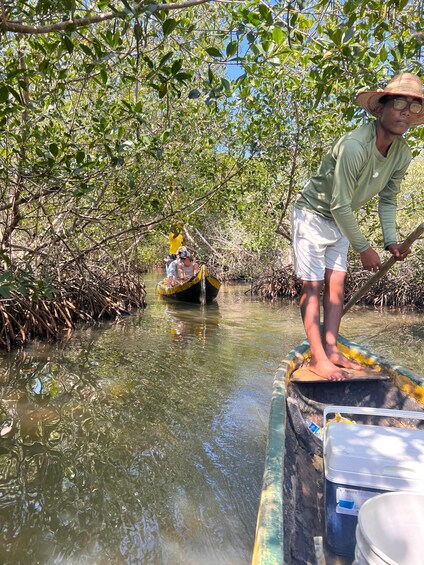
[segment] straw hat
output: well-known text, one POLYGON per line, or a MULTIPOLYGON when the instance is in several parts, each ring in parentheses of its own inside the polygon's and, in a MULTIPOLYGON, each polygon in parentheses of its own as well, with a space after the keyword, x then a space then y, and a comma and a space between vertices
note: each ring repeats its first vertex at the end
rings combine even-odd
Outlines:
POLYGON ((396 95, 413 97, 421 100, 423 104, 423 110, 418 114, 414 114, 410 113, 410 121, 411 125, 419 125, 424 123, 424 102, 423 85, 419 77, 410 73, 402 73, 392 78, 383 91, 366 91, 358 93, 356 97, 356 103, 365 109, 374 116, 379 117, 379 111, 381 107, 379 100, 386 95, 396 95))

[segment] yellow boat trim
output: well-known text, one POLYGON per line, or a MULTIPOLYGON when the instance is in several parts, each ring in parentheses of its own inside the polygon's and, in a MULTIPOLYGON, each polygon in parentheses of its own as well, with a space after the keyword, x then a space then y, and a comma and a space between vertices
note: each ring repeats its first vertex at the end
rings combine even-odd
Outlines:
POLYGON ((398 365, 391 363, 385 359, 377 355, 371 354, 357 345, 347 341, 339 341, 338 346, 342 353, 362 364, 364 364, 378 370, 384 369, 391 377, 395 386, 416 400, 424 407, 424 383, 419 380, 420 376, 398 365))
POLYGON ((188 281, 182 284, 178 285, 174 287, 170 287, 166 286, 165 281, 168 279, 164 279, 161 283, 158 284, 157 288, 159 295, 174 295, 184 291, 201 282, 203 276, 214 288, 219 290, 221 285, 218 279, 217 279, 212 275, 210 275, 206 266, 202 264, 197 274, 188 281))

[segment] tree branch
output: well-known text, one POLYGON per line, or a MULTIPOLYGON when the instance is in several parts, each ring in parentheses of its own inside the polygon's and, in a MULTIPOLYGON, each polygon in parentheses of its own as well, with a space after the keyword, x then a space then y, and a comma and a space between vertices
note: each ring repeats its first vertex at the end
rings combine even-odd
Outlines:
MULTIPOLYGON (((127 17, 128 15, 122 12, 114 11, 105 12, 101 14, 84 18, 71 19, 53 24, 40 26, 29 25, 14 21, 8 21, 3 11, 0 23, 0 30, 5 31, 30 35, 43 34, 47 34, 60 31, 65 31, 70 26, 74 28, 89 26, 102 22, 115 19, 127 17)), ((142 12, 154 6, 155 11, 166 11, 177 10, 212 2, 212 0, 188 0, 184 2, 171 4, 157 4, 156 6, 144 1, 139 3, 134 6, 134 17, 136 17, 137 13, 142 12)))

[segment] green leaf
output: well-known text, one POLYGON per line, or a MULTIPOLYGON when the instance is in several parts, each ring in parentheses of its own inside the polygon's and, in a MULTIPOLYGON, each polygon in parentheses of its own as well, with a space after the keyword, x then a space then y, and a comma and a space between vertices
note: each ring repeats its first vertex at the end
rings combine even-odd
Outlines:
POLYGON ((171 69, 171 73, 174 75, 179 72, 182 66, 183 62, 181 59, 177 59, 172 65, 171 69))
POLYGON ((50 72, 51 68, 50 61, 47 59, 43 59, 40 63, 38 68, 41 73, 45 74, 48 69, 50 72))
POLYGON ((246 37, 249 43, 251 44, 255 42, 256 40, 256 35, 254 33, 250 32, 249 32, 246 37))
POLYGON ((186 72, 180 72, 175 75, 175 77, 178 81, 183 82, 186 80, 191 79, 192 77, 192 73, 186 72))
POLYGON ((344 32, 342 41, 345 43, 349 42, 349 40, 353 38, 355 34, 355 29, 352 27, 350 27, 344 32))
POLYGON ((147 55, 143 55, 143 60, 146 62, 150 69, 154 69, 154 63, 147 55))
POLYGON ((167 83, 163 83, 157 88, 159 97, 161 99, 165 97, 167 93, 168 88, 167 83))
POLYGON ((275 42, 277 45, 281 45, 284 41, 285 37, 285 35, 283 31, 280 27, 274 27, 272 34, 272 37, 275 42))
POLYGON ((323 94, 324 90, 324 86, 321 84, 320 84, 317 89, 316 93, 316 97, 314 106, 316 107, 318 106, 323 94))
POLYGON ((259 4, 259 12, 263 20, 265 20, 266 24, 268 25, 272 25, 273 21, 272 13, 269 9, 268 7, 263 4, 259 4))
POLYGON ((200 97, 201 95, 200 91, 198 89, 194 89, 190 91, 188 97, 190 99, 196 99, 200 97))
POLYGON ((105 69, 103 67, 100 71, 100 74, 102 81, 103 84, 106 85, 108 80, 108 75, 105 69))
MULTIPOLYGON (((0 275, 0 283, 11 283, 14 279, 13 274, 9 271, 3 271, 0 275)), ((4 255, 2 252, 2 259, 4 255)))
POLYGON ((71 39, 66 35, 65 34, 62 38, 62 43, 66 49, 69 53, 72 53, 74 49, 74 45, 71 39))
POLYGON ((226 47, 226 53, 227 57, 231 57, 237 52, 238 46, 238 41, 232 41, 228 43, 226 47))
MULTIPOLYGON (((122 100, 122 104, 125 106, 127 110, 131 112, 136 111, 140 111, 136 109, 127 101, 126 100, 122 100)), ((141 104, 141 102, 140 102, 136 105, 141 104)))
POLYGON ((221 52, 218 48, 214 47, 208 47, 210 48, 206 48, 206 52, 211 56, 217 58, 223 57, 223 56, 221 52))
POLYGON ((342 10, 343 8, 343 13, 348 16, 349 15, 351 14, 354 9, 354 2, 350 1, 352 0, 347 0, 347 1, 343 3, 342 10))
POLYGON ((81 164, 84 160, 85 156, 85 152, 81 150, 78 150, 76 154, 76 160, 78 164, 81 164))
POLYGON ((221 79, 221 83, 223 87, 227 92, 231 90, 231 85, 229 81, 227 79, 223 78, 221 79))
POLYGON ((82 44, 79 44, 80 49, 87 55, 91 57, 91 58, 95 58, 95 56, 92 50, 86 45, 81 43, 82 44))
POLYGON ((342 31, 340 28, 336 28, 335 30, 328 29, 328 34, 331 39, 335 44, 339 46, 341 43, 342 31))
POLYGON ((9 94, 9 90, 6 85, 2 85, 0 88, 0 103, 3 103, 7 101, 8 99, 9 94))
POLYGON ((58 153, 59 153, 59 149, 56 143, 51 143, 49 146, 49 150, 51 154, 55 157, 57 157, 58 153))
POLYGON ((8 299, 11 298, 12 295, 11 292, 16 289, 14 285, 5 285, 1 284, 0 287, 0 295, 4 298, 8 299))
POLYGON ((16 90, 9 85, 8 88, 9 91, 20 104, 22 104, 23 103, 20 95, 16 90))
POLYGON ((261 45, 264 53, 268 53, 271 43, 270 41, 266 40, 262 42, 261 45))
POLYGON ((350 121, 353 117, 355 112, 355 108, 351 107, 349 108, 348 108, 344 111, 344 115, 347 121, 350 121))
POLYGON ((78 188, 75 189, 73 193, 75 195, 74 196, 78 197, 83 196, 87 194, 93 190, 93 188, 88 185, 84 182, 81 182, 78 188))
POLYGON ((169 18, 164 21, 162 25, 162 29, 165 36, 169 35, 176 28, 178 23, 175 19, 169 18))
POLYGON ((173 52, 169 52, 163 56, 160 61, 158 67, 159 68, 163 67, 172 57, 173 56, 173 52))

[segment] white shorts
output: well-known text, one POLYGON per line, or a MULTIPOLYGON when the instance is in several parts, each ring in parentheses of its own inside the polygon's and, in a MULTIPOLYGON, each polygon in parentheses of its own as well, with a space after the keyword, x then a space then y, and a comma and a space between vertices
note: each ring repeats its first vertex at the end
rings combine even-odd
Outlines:
POLYGON ((292 215, 292 242, 294 254, 295 271, 298 277, 306 281, 319 281, 324 280, 326 269, 347 272, 347 254, 350 241, 343 235, 335 222, 324 218, 305 209, 294 208, 292 215))

